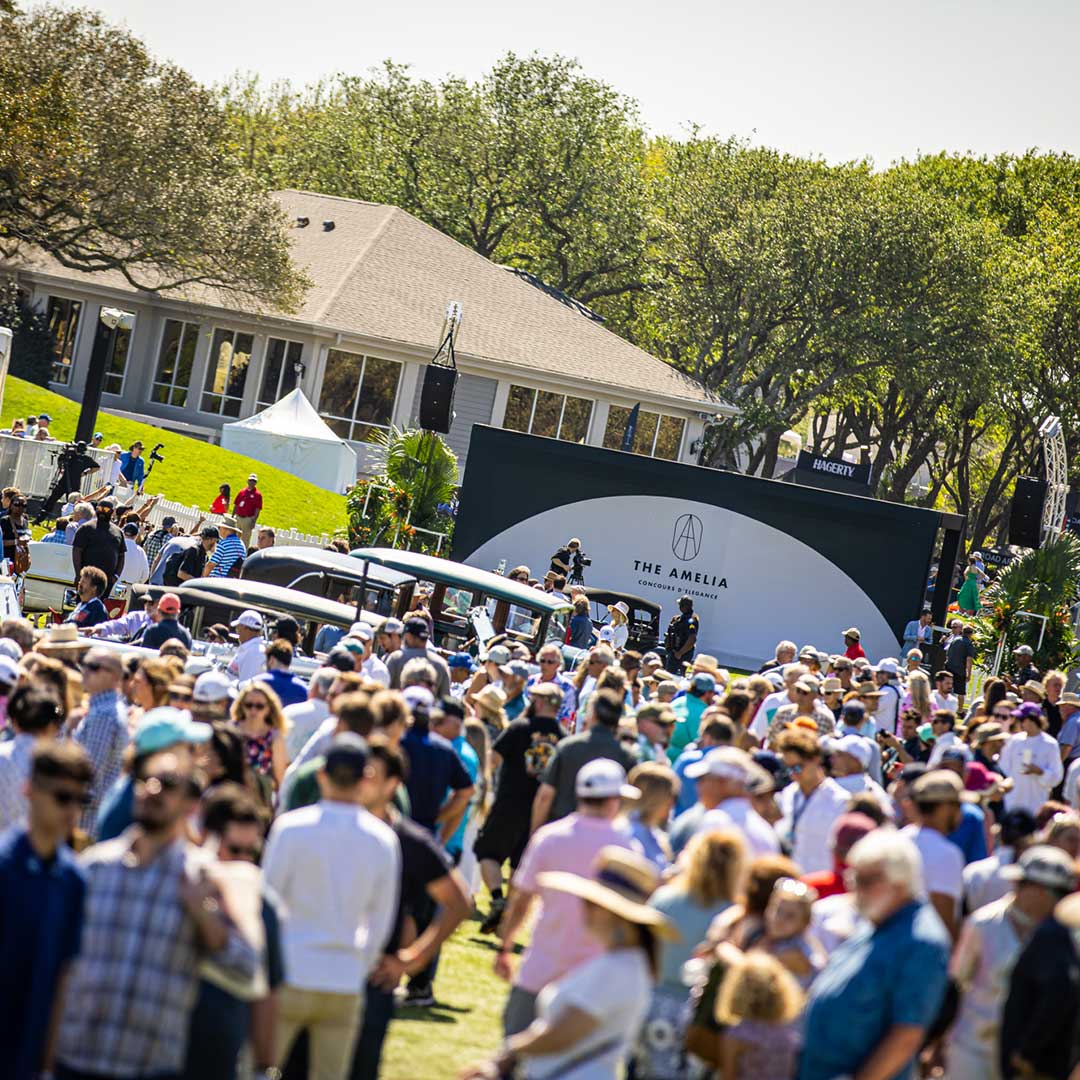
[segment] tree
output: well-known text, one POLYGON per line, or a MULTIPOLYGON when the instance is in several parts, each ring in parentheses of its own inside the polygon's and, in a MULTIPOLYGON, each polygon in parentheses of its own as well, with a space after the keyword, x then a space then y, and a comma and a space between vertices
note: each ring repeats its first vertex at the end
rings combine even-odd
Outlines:
POLYGON ((0 326, 6 326, 13 331, 12 350, 9 367, 9 374, 43 387, 48 387, 56 354, 54 337, 50 331, 46 315, 31 308, 26 297, 11 280, 0 280, 0 326))
POLYGON ((283 213, 226 148, 227 122, 213 94, 176 67, 153 60, 140 41, 88 11, 43 8, 0 16, 0 253, 12 260, 25 248, 43 249, 67 267, 84 271, 116 270, 135 287, 158 290, 207 285, 245 302, 287 310, 295 308, 308 282, 291 264, 283 213))
POLYGON ((268 183, 397 205, 491 259, 523 269, 586 304, 603 304, 640 288, 646 237, 644 141, 633 104, 602 82, 584 76, 576 62, 559 56, 519 58, 509 53, 478 84, 450 76, 438 83, 414 79, 405 67, 388 62, 375 77, 346 76, 297 95, 280 86, 261 94, 250 81, 234 82, 222 91, 235 131, 234 141, 245 160, 264 170, 268 183))

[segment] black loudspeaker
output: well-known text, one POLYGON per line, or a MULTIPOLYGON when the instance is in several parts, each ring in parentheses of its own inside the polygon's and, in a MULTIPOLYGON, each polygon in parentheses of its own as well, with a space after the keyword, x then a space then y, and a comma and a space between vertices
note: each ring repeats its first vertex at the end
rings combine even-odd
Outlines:
POLYGON ((1020 476, 1016 481, 1009 522, 1008 544, 1030 548, 1039 548, 1041 541, 1041 530, 1044 505, 1048 486, 1045 480, 1020 476))
POLYGON ((426 369, 421 395, 419 414, 420 427, 425 430, 445 434, 449 432, 453 416, 453 402, 458 373, 456 369, 438 365, 429 364, 426 369))

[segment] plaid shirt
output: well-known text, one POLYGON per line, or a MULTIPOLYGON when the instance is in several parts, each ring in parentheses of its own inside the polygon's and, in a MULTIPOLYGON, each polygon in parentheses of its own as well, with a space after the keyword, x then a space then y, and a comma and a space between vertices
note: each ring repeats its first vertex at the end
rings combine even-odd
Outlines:
POLYGON ((28 815, 28 802, 23 790, 30 773, 35 736, 23 733, 16 735, 14 739, 0 744, 0 831, 12 825, 25 823, 28 815))
MULTIPOLYGON (((80 859, 88 880, 81 953, 72 968, 58 1040, 57 1061, 72 1070, 116 1078, 180 1074, 184 1067, 191 1013, 197 996, 201 955, 195 924, 184 908, 179 892, 183 875, 193 876, 210 857, 183 839, 166 846, 148 865, 133 865, 131 842, 139 835, 136 827, 114 840, 91 847, 80 859)), ((244 979, 251 978, 260 960, 254 948, 233 928, 224 949, 215 958, 216 964, 244 979)))
POLYGON ((82 815, 81 826, 84 831, 93 836, 96 817, 105 794, 110 790, 120 773, 123 753, 129 740, 127 707, 118 691, 109 691, 90 696, 88 711, 74 732, 74 739, 84 747, 93 762, 95 775, 92 790, 92 801, 82 815))
POLYGON ((236 561, 246 558, 247 550, 241 538, 235 534, 231 534, 218 542, 211 557, 213 568, 209 577, 226 577, 236 561))
POLYGON ((168 529, 158 528, 145 539, 143 547, 149 564, 152 565, 156 557, 160 552, 168 541, 172 539, 172 536, 168 529))

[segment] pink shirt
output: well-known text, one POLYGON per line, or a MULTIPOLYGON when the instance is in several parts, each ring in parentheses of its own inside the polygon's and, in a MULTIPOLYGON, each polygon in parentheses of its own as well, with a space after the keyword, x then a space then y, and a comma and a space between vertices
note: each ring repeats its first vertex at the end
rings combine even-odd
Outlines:
POLYGON ((610 845, 632 848, 631 835, 603 818, 584 817, 576 813, 540 828, 531 838, 512 881, 514 887, 540 896, 541 908, 514 984, 529 993, 536 993, 574 968, 600 954, 602 946, 585 931, 582 902, 578 897, 542 889, 537 885, 536 876, 546 871, 565 871, 591 877, 593 863, 601 848, 610 845))

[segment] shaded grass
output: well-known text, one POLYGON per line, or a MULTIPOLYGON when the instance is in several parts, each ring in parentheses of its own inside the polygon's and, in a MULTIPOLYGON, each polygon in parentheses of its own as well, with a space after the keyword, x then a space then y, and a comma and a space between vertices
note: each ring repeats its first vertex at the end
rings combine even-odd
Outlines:
MULTIPOLYGON (((115 442, 126 448, 137 439, 146 443, 146 453, 157 442, 164 442, 165 461, 157 464, 146 487, 148 495, 160 492, 169 500, 208 510, 222 482, 230 483, 234 498, 251 472, 257 473, 265 504, 259 522, 280 528, 293 528, 313 534, 343 530, 346 524, 345 498, 256 460, 180 434, 165 431, 150 422, 137 422, 101 411, 97 428, 103 433, 105 446, 115 442)), ((28 382, 10 376, 6 379, 0 425, 9 429, 12 419, 46 412, 53 418, 49 428, 54 437, 66 442, 74 436, 80 404, 28 382)))

